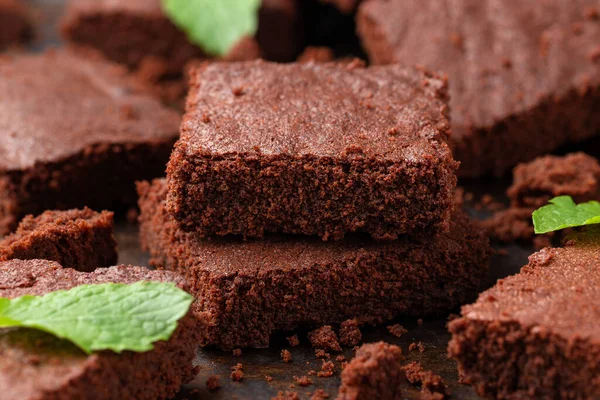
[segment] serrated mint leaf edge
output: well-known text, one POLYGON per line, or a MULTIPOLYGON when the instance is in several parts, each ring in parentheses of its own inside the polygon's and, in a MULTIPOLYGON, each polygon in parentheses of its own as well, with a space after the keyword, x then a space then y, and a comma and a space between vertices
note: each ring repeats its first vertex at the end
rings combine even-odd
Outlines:
POLYGON ((258 27, 258 15, 262 0, 233 0, 237 3, 233 5, 232 0, 162 0, 162 8, 171 21, 180 29, 186 33, 188 40, 201 48, 207 54, 213 56, 222 56, 227 54, 243 37, 256 35, 258 27), (198 14, 207 13, 209 16, 212 11, 212 15, 208 24, 203 23, 204 19, 198 18, 198 14), (248 17, 244 17, 246 12, 248 17))
MULTIPOLYGON (((39 330, 69 341, 74 344, 87 354, 97 351, 109 350, 119 353, 123 351, 145 352, 153 349, 156 342, 170 339, 177 327, 179 320, 186 315, 194 299, 191 295, 169 282, 138 281, 132 284, 114 283, 90 284, 80 285, 68 290, 61 290, 48 293, 42 296, 25 295, 12 299, 0 298, 0 328, 27 328, 39 330), (68 331, 62 332, 49 324, 40 323, 21 314, 23 307, 39 305, 39 302, 51 302, 60 296, 64 295, 77 297, 90 288, 114 292, 121 290, 132 294, 136 294, 143 290, 151 289, 160 291, 161 299, 166 295, 170 296, 179 303, 172 311, 163 331, 158 334, 146 337, 139 337, 136 344, 109 343, 103 344, 87 344, 68 331), (17 315, 12 315, 16 311, 17 315)), ((156 299, 148 299, 153 302, 156 299)))
POLYGON ((534 211, 532 215, 535 234, 542 234, 572 227, 576 227, 596 224, 600 224, 600 203, 597 201, 591 201, 577 205, 570 196, 559 196, 550 200, 548 205, 542 207, 534 211))

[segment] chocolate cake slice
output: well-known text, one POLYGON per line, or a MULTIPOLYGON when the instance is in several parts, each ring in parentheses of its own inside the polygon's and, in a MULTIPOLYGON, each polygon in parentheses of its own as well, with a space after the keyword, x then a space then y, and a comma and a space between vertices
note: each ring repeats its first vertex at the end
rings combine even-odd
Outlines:
POLYGON ((600 243, 598 232, 588 236, 580 236, 563 248, 546 248, 531 256, 528 264, 518 274, 499 281, 496 286, 481 294, 476 303, 462 307, 462 317, 449 323, 452 339, 449 345, 449 354, 458 361, 459 369, 465 383, 471 384, 482 397, 504 399, 534 398, 539 399, 600 399, 600 243))
POLYGON ((262 240, 246 240, 220 237, 202 240, 195 234, 181 231, 171 216, 165 211, 166 185, 165 180, 156 180, 151 184, 146 182, 138 185, 140 196, 140 235, 143 248, 151 252, 151 265, 176 271, 185 276, 198 300, 195 311, 207 326, 202 332, 201 344, 227 349, 246 347, 267 347, 272 332, 340 323, 355 318, 357 322, 377 323, 402 315, 418 316, 443 314, 472 298, 487 279, 491 251, 486 237, 472 225, 463 213, 454 213, 449 231, 421 240, 404 238, 388 243, 375 242, 367 236, 349 237, 339 242, 325 242, 316 237, 293 236, 267 236, 262 240))
MULTIPOLYGON (((191 380, 195 374, 193 363, 199 330, 196 318, 190 313, 180 320, 177 328, 169 340, 155 343, 152 351, 140 353, 126 351, 119 354, 109 351, 86 354, 72 344, 40 331, 24 329, 0 329, 0 397, 4 399, 35 400, 65 400, 69 399, 94 400, 151 400, 172 398, 179 390, 181 385, 191 380)), ((84 284, 93 284, 113 282, 130 284, 139 281, 173 282, 183 289, 187 289, 185 282, 174 273, 162 271, 151 271, 144 268, 123 266, 99 269, 90 273, 78 272, 72 269, 63 269, 58 263, 42 260, 14 260, 0 263, 0 298, 14 298, 26 295, 42 295, 59 290, 66 290, 84 284)))
POLYGON ((32 34, 32 29, 30 21, 29 12, 23 0, 0 0, 0 51, 8 47, 21 44, 31 38, 32 34))
POLYGON ((0 61, 0 148, 0 233, 7 233, 15 228, 21 218, 29 214, 36 215, 48 209, 67 209, 87 206, 94 209, 120 210, 135 205, 137 198, 134 181, 162 175, 174 142, 177 137, 180 120, 179 115, 152 98, 143 87, 127 76, 122 68, 111 63, 84 59, 66 51, 49 51, 42 54, 25 54, 3 57, 0 61))
POLYGON ((405 233, 429 233, 447 229, 452 208, 457 166, 446 143, 448 133, 446 81, 428 72, 398 65, 366 68, 360 63, 308 63, 280 64, 257 61, 241 63, 205 63, 193 72, 181 134, 168 165, 167 176, 169 184, 168 209, 183 230, 196 232, 202 236, 235 234, 250 237, 262 237, 265 232, 317 235, 324 239, 340 240, 349 232, 365 232, 377 239, 392 240, 405 233))
POLYGON ((536 0, 462 0, 374 0, 361 3, 357 18, 359 36, 372 64, 396 62, 420 65, 447 73, 449 79, 452 138, 456 159, 461 162, 460 175, 473 177, 488 173, 501 175, 517 164, 549 152, 566 143, 584 140, 600 133, 600 26, 598 0, 549 0, 542 3, 536 0))
POLYGON ((27 216, 20 222, 16 231, 0 241, 0 260, 4 261, 14 259, 26 260, 35 259, 41 259, 59 262, 61 266, 87 272, 95 270, 96 268, 116 265, 118 260, 117 245, 113 233, 114 224, 112 212, 104 211, 99 213, 86 208, 81 210, 75 209, 64 211, 46 211, 37 217, 27 216))

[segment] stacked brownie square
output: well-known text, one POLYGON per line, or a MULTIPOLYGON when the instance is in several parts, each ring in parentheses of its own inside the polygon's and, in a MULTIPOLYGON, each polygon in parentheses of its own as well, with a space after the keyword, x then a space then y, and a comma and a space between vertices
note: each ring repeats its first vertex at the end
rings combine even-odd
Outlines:
POLYGON ((193 71, 180 138, 168 163, 167 178, 138 184, 142 245, 151 252, 151 264, 183 274, 197 297, 195 311, 206 326, 202 333, 202 344, 224 348, 268 346, 272 332, 355 319, 362 323, 377 323, 403 315, 421 316, 444 313, 470 299, 487 277, 490 249, 485 236, 471 225, 466 216, 453 208, 457 166, 446 142, 449 132, 446 80, 424 70, 395 65, 366 68, 359 63, 304 64, 278 64, 254 61, 241 63, 204 63, 193 71))

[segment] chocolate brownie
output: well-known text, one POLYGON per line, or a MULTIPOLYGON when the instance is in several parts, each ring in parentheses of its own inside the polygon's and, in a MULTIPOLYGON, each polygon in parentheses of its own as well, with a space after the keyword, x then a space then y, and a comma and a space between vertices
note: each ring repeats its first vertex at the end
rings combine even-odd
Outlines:
POLYGON ((36 215, 48 209, 65 209, 88 206, 94 209, 117 209, 136 204, 136 197, 134 181, 164 175, 165 165, 178 133, 180 118, 177 113, 165 107, 146 93, 143 87, 127 77, 121 67, 109 63, 92 61, 78 57, 67 51, 50 51, 40 55, 21 55, 7 56, 0 59, 0 142, 0 233, 6 233, 15 228, 19 219, 29 214, 36 215))
POLYGON ((357 63, 331 63, 281 64, 255 61, 242 63, 205 63, 193 72, 180 139, 176 145, 167 169, 169 186, 168 209, 184 231, 195 231, 201 236, 234 234, 249 237, 262 237, 265 232, 317 235, 324 239, 340 240, 349 232, 367 232, 377 239, 392 240, 405 233, 447 230, 453 203, 456 164, 446 142, 449 131, 446 99, 446 81, 425 71, 396 65, 366 68, 357 63))
POLYGON ((363 344, 357 351, 356 355, 344 369, 341 375, 342 382, 337 400, 345 400, 377 399, 382 400, 400 400, 405 398, 405 391, 410 386, 401 364, 404 359, 401 348, 381 341, 376 343, 363 344))
MULTIPOLYGON (((63 35, 68 42, 79 47, 95 48, 108 58, 136 70, 146 68, 150 64, 161 69, 161 77, 181 76, 186 63, 194 59, 202 59, 211 58, 198 47, 188 41, 186 34, 177 28, 164 13, 160 0, 134 0, 124 1, 102 0, 69 0, 67 10, 67 14, 63 23, 63 35)), ((222 58, 232 61, 247 60, 259 57, 262 49, 265 56, 278 61, 289 61, 294 59, 298 51, 300 22, 295 0, 264 0, 260 13, 259 29, 257 34, 258 44, 253 40, 255 46, 248 46, 241 43, 222 58)))
POLYGON ((391 243, 375 242, 367 237, 354 235, 340 242, 325 242, 316 237, 296 236, 267 236, 262 240, 217 237, 201 240, 196 234, 182 232, 165 209, 166 185, 164 180, 156 180, 151 184, 145 182, 137 185, 140 196, 140 232, 142 248, 150 251, 152 265, 180 272, 188 281, 199 299, 196 312, 208 327, 202 332, 202 344, 228 349, 239 347, 268 347, 271 332, 340 323, 355 317, 357 323, 386 321, 400 315, 417 316, 443 314, 472 298, 488 277, 490 250, 487 238, 461 213, 454 214, 449 232, 434 235, 422 240, 403 238, 391 243))
MULTIPOLYGON (((197 341, 198 324, 191 312, 179 321, 178 327, 169 340, 155 343, 153 350, 142 353, 125 351, 120 354, 109 351, 97 352, 87 355, 72 344, 40 331, 24 329, 4 329, 0 338, 0 391, 2 399, 37 400, 84 399, 105 400, 120 399, 151 400, 172 398, 178 391, 181 385, 191 380, 195 374, 193 363, 197 341)), ((171 272, 148 270, 144 268, 123 266, 99 269, 90 273, 78 272, 71 269, 63 269, 58 263, 42 260, 14 260, 0 263, 0 297, 13 298, 25 295, 42 295, 59 290, 66 290, 79 285, 111 282, 128 284, 143 280, 175 283, 182 288, 187 289, 183 280, 171 272)))
POLYGON ((35 259, 41 259, 55 261, 65 268, 71 268, 81 271, 92 271, 100 267, 107 267, 116 265, 118 257, 117 246, 113 233, 113 212, 104 211, 100 213, 85 208, 81 210, 75 209, 64 211, 47 211, 36 217, 27 216, 20 222, 16 232, 6 237, 0 241, 0 260, 4 261, 14 259, 26 260, 35 259))
POLYGON ((24 2, 21 0, 0 0, 0 51, 10 46, 21 44, 32 37, 32 29, 27 9, 24 2))
POLYGON ((379 64, 399 61, 445 71, 449 76, 452 117, 452 137, 457 160, 461 161, 460 175, 473 177, 487 173, 502 174, 518 163, 530 160, 568 142, 580 141, 600 133, 600 115, 597 111, 600 98, 600 20, 593 18, 592 10, 600 10, 598 0, 548 0, 541 6, 537 0, 512 0, 508 1, 476 0, 453 1, 447 0, 374 0, 361 3, 358 14, 358 33, 372 63, 379 64))
POLYGON ((449 345, 449 354, 458 361, 460 372, 465 382, 471 384, 482 397, 502 399, 595 399, 600 397, 600 301, 597 291, 600 286, 600 243, 596 232, 595 236, 578 238, 563 248, 546 248, 530 257, 529 264, 518 274, 499 281, 496 286, 481 294, 475 304, 462 307, 462 317, 449 323, 452 339, 449 345))

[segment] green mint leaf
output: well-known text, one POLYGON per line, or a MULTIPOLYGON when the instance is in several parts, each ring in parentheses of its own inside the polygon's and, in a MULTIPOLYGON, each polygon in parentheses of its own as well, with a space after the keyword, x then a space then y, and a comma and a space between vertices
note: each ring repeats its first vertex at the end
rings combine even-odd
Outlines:
POLYGON ((245 36, 254 36, 258 26, 258 12, 262 0, 162 0, 163 8, 171 20, 186 33, 190 41, 199 46, 208 54, 217 56, 227 54, 237 42, 245 36))
POLYGON ((168 340, 176 328, 178 322, 188 311, 194 298, 171 283, 147 282, 138 282, 130 285, 110 283, 78 286, 69 290, 52 292, 42 296, 24 296, 13 299, 0 298, 0 327, 23 327, 41 330, 72 342, 87 353, 103 350, 111 350, 119 353, 125 350, 144 352, 153 349, 153 343, 162 340, 168 340))
POLYGON ((600 224, 600 204, 597 200, 577 205, 570 196, 560 196, 554 198, 549 201, 551 204, 544 206, 533 212, 532 217, 536 235, 573 227, 596 224, 600 224))

